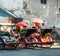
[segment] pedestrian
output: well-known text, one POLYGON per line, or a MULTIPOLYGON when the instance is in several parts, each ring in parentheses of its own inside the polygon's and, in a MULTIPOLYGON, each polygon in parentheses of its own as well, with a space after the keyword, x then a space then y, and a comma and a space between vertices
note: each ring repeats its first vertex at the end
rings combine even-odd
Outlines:
POLYGON ((58 34, 55 26, 53 26, 51 33, 51 35, 52 39, 57 40, 58 36, 58 34))

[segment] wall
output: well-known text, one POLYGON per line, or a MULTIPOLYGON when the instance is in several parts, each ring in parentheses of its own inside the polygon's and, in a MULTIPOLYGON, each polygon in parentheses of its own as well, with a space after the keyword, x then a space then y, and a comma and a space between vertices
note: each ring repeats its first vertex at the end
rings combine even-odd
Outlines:
MULTIPOLYGON (((28 5, 29 5, 29 8, 32 13, 28 15, 29 17, 28 18, 32 18, 32 17, 38 17, 42 19, 45 21, 45 26, 44 27, 53 27, 55 25, 56 27, 60 27, 59 25, 60 25, 60 19, 59 19, 60 17, 57 15, 58 9, 57 9, 60 4, 58 4, 58 1, 60 3, 60 1, 59 0, 47 0, 47 4, 41 4, 40 0, 37 1, 37 0, 29 0, 29 4, 28 5), (30 17, 29 15, 31 15, 30 17)), ((27 17, 26 18, 27 18, 27 17)))

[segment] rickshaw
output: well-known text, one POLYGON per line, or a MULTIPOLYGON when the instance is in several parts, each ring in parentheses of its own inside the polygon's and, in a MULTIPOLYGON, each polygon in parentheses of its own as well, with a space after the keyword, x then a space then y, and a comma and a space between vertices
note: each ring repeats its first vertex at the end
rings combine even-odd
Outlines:
POLYGON ((38 40, 42 48, 43 46, 44 45, 46 45, 44 46, 49 48, 56 42, 51 38, 51 33, 52 29, 41 29, 41 37, 40 35, 38 40), (47 37, 48 35, 48 39, 45 39, 44 41, 44 37, 47 37))
POLYGON ((43 38, 42 38, 47 33, 52 31, 48 29, 44 29, 44 32, 43 29, 41 29, 43 32, 41 32, 42 33, 42 35, 39 34, 40 35, 32 38, 31 37, 32 34, 34 36, 33 33, 36 33, 36 29, 35 28, 23 29, 20 33, 21 34, 20 44, 22 48, 25 48, 25 47, 31 47, 32 46, 32 47, 38 47, 39 46, 39 47, 43 47, 43 45, 46 45, 46 47, 51 47, 53 44, 55 42, 53 40, 48 42, 46 41, 46 42, 42 41, 43 38), (35 41, 33 41, 35 39, 35 41), (47 46, 48 44, 49 46, 47 46), (37 37, 37 38, 36 37, 37 37), (35 38, 36 38, 36 39, 35 38), (40 45, 40 46, 39 45, 40 45))
POLYGON ((3 49, 9 48, 7 49, 11 48, 16 49, 18 45, 18 43, 19 42, 15 41, 14 37, 10 36, 10 33, 8 32, 3 32, 1 33, 0 34, 0 48, 3 49))
POLYGON ((37 43, 38 44, 40 43, 37 41, 33 41, 34 38, 31 38, 30 40, 31 34, 32 34, 36 32, 36 29, 32 28, 28 28, 30 29, 23 29, 20 33, 21 35, 20 44, 22 48, 29 47, 33 46, 35 43, 37 47, 37 43))

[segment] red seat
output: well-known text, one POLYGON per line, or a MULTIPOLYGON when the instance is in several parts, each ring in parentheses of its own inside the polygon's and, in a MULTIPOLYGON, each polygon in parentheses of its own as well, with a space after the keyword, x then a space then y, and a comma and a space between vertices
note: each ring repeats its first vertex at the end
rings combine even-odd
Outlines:
POLYGON ((41 35, 38 39, 38 40, 40 44, 40 45, 44 45, 53 44, 54 42, 50 37, 47 41, 47 39, 44 40, 41 35))

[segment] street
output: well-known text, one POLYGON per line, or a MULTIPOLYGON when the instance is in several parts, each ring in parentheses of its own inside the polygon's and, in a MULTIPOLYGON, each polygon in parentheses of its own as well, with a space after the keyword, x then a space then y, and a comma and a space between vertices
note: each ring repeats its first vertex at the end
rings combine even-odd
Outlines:
POLYGON ((39 48, 41 49, 22 49, 10 50, 0 50, 0 56, 59 56, 60 54, 60 49, 43 49, 39 48))

